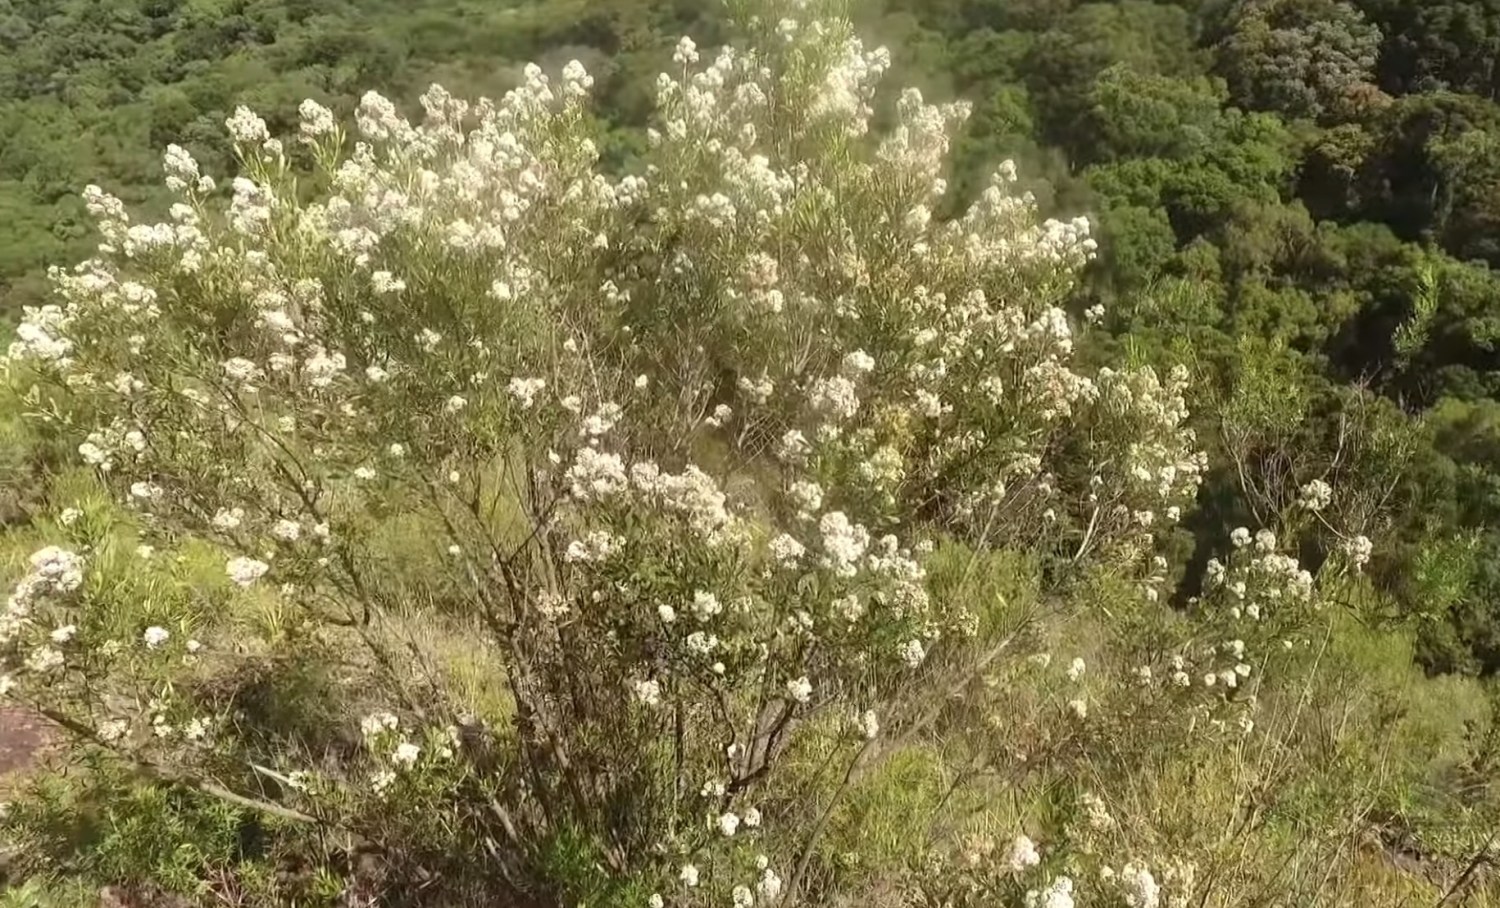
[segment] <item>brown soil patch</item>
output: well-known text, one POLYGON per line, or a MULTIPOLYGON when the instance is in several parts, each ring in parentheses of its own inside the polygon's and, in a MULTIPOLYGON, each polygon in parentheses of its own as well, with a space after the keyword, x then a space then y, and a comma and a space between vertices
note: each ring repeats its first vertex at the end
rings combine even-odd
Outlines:
POLYGON ((0 780, 28 769, 35 765, 54 738, 53 729, 47 721, 26 710, 10 707, 0 707, 0 780))

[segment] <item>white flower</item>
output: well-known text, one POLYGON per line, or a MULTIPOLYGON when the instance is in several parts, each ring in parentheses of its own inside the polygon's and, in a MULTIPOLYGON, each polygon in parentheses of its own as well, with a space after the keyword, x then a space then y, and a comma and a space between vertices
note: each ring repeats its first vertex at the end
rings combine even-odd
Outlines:
POLYGON ((136 555, 143 560, 148 560, 155 556, 155 548, 148 544, 139 544, 136 549, 136 555))
POLYGON ((402 292, 407 288, 404 281, 395 277, 390 271, 377 271, 372 273, 371 280, 372 290, 378 295, 385 295, 402 292))
POLYGON ((800 511, 811 513, 821 508, 823 500, 823 491, 816 482, 800 480, 791 485, 789 489, 789 495, 800 511))
POLYGON ((796 702, 804 704, 809 702, 812 694, 812 686, 806 675, 799 678, 787 681, 785 686, 789 696, 796 702))
POLYGON ((734 908, 750 908, 754 902, 754 898, 753 894, 749 888, 743 885, 736 885, 732 891, 731 895, 734 908))
POLYGON ((131 484, 130 492, 131 497, 146 500, 152 500, 158 498, 163 494, 163 490, 157 485, 143 481, 138 481, 131 484))
POLYGON ((303 362, 303 374, 310 386, 320 389, 329 387, 337 376, 343 372, 346 362, 344 354, 336 352, 330 353, 319 347, 313 349, 312 354, 303 362))
POLYGON ((468 402, 464 397, 457 395, 453 395, 447 399, 444 405, 445 413, 454 414, 462 410, 467 406, 468 402))
POLYGON ((29 560, 33 573, 32 579, 36 588, 53 590, 59 592, 70 592, 77 589, 83 582, 83 559, 74 552, 55 546, 47 546, 32 554, 29 560))
POLYGON ((819 523, 827 564, 840 577, 852 577, 858 572, 857 564, 868 548, 870 540, 868 532, 863 526, 851 523, 843 511, 832 511, 823 515, 819 523))
POLYGON ((34 673, 44 674, 59 668, 64 664, 65 658, 63 654, 57 650, 50 647, 42 646, 32 651, 27 657, 23 666, 34 673))
POLYGON ((588 533, 584 539, 571 541, 564 555, 567 562, 600 562, 608 560, 619 548, 623 541, 603 531, 593 530, 588 533))
POLYGON ((1068 702, 1068 707, 1075 715, 1079 719, 1086 719, 1088 712, 1087 702, 1082 699, 1073 699, 1068 702))
POLYGON ((688 650, 701 656, 705 656, 718 648, 718 637, 709 633, 704 633, 700 630, 695 629, 693 633, 688 633, 686 642, 688 650))
POLYGON ((875 363, 874 359, 863 350, 855 350, 844 357, 842 363, 844 371, 851 375, 860 375, 868 373, 874 369, 875 363))
POLYGON ((1301 488, 1298 504, 1309 511, 1317 512, 1326 508, 1332 502, 1332 490, 1328 483, 1320 479, 1314 479, 1301 488))
POLYGON ((507 391, 519 404, 523 410, 530 410, 534 405, 536 395, 544 389, 546 384, 545 380, 538 378, 526 378, 516 377, 511 379, 507 387, 507 391))
POLYGON ((1053 880, 1046 889, 1040 891, 1032 890, 1027 893, 1025 899, 1026 908, 1075 908, 1075 902, 1072 896, 1073 886, 1072 880, 1064 875, 1053 880))
POLYGON ((719 404, 715 408, 711 416, 707 417, 704 421, 709 427, 716 428, 720 427, 730 420, 733 414, 732 408, 725 404, 719 404))
POLYGON ((674 608, 668 604, 660 604, 657 609, 659 618, 663 623, 668 624, 675 622, 677 616, 674 608))
POLYGON ((352 471, 352 475, 357 479, 363 481, 370 481, 376 478, 377 473, 374 468, 367 466, 361 466, 356 468, 352 471))
POLYGON ((238 143, 251 144, 263 143, 270 137, 265 121, 245 106, 238 106, 233 115, 226 120, 225 124, 233 140, 238 143))
POLYGON ((143 641, 148 648, 156 648, 167 641, 170 637, 170 633, 165 629, 159 626, 151 626, 144 631, 142 637, 143 641))
POLYGON ((713 593, 699 590, 694 593, 692 609, 699 621, 707 621, 722 612, 722 605, 713 593))
POLYGON ((1071 663, 1066 675, 1070 681, 1076 682, 1082 677, 1086 670, 1086 662, 1081 658, 1074 658, 1071 663))
POLYGON ((945 404, 938 394, 925 390, 917 390, 914 394, 920 413, 929 418, 935 419, 952 409, 951 405, 945 404))
POLYGON ((1016 837, 1012 845, 1008 858, 1008 868, 1013 873, 1021 873, 1030 868, 1036 866, 1040 863, 1041 857, 1035 844, 1027 835, 1021 834, 1016 837))
POLYGON ((229 560, 226 565, 226 573, 233 582, 242 587, 248 587, 265 575, 269 569, 269 565, 259 560, 242 556, 238 556, 229 560))
POLYGON ((569 484, 572 495, 583 501, 601 501, 624 492, 630 486, 623 462, 618 455, 601 452, 593 447, 579 447, 574 462, 564 474, 565 481, 569 484))
POLYGON ((752 402, 758 405, 764 405, 775 391, 775 382, 767 376, 763 375, 756 379, 743 376, 738 379, 737 386, 752 402))
POLYGON ((236 357, 227 360, 221 363, 221 369, 226 377, 240 384, 245 385, 261 377, 263 371, 256 363, 250 360, 236 357))
POLYGON ((920 640, 913 638, 902 643, 898 648, 898 655, 909 668, 915 668, 921 665, 926 657, 926 651, 920 640))
POLYGON ((1251 539, 1251 534, 1247 527, 1238 527, 1231 532, 1231 542, 1236 547, 1242 547, 1250 543, 1251 539))
POLYGON ((722 835, 729 837, 735 835, 741 822, 741 818, 732 812, 726 812, 717 819, 717 826, 722 835))
POLYGON ((1160 887, 1146 866, 1133 861, 1126 864, 1120 873, 1118 883, 1124 892, 1126 904, 1131 908, 1158 908, 1160 901, 1160 887))
POLYGON ((744 811, 742 819, 745 826, 749 828, 755 828, 760 826, 761 822, 761 814, 759 810, 753 806, 744 811))
POLYGON ((420 756, 420 746, 403 740, 394 750, 391 757, 392 762, 404 767, 410 767, 414 765, 420 756))
POLYGON ((691 864, 686 864, 680 869, 679 878, 687 887, 696 887, 699 883, 699 872, 695 865, 691 864))
POLYGON ((647 904, 648 908, 664 908, 665 902, 662 896, 658 893, 653 893, 648 899, 647 904))
POLYGON ((100 739, 106 742, 112 742, 118 740, 125 735, 129 727, 129 721, 118 719, 100 721, 97 729, 100 739))
POLYGON ((53 630, 50 635, 52 642, 59 644, 64 644, 73 639, 77 632, 77 625, 69 624, 58 627, 53 630))
POLYGON ((59 515, 59 523, 63 526, 70 526, 83 516, 83 512, 75 507, 63 508, 59 515))
POLYGON ((856 387, 851 380, 843 376, 819 379, 812 387, 809 397, 813 408, 827 415, 836 422, 850 419, 858 412, 860 404, 856 387))
POLYGON ((580 430, 587 438, 598 438, 608 433, 615 425, 623 413, 623 408, 612 402, 607 402, 599 407, 597 411, 584 420, 580 430))
POLYGON ((1373 549, 1372 541, 1363 535, 1358 535, 1344 541, 1343 549, 1353 566, 1357 569, 1363 567, 1370 559, 1373 549))
POLYGON ((364 717, 361 721, 361 731, 364 737, 369 738, 374 737, 387 731, 394 731, 399 725, 399 720, 395 715, 386 711, 378 711, 364 717))
POLYGON ((244 515, 243 509, 237 507, 232 509, 219 509, 212 519, 212 524, 215 529, 222 531, 227 531, 235 529, 241 525, 244 515))
POLYGON ((96 444, 90 441, 85 441, 78 446, 77 450, 85 463, 92 466, 98 466, 107 469, 110 462, 108 453, 96 444))
POLYGON ((790 429, 782 436, 777 449, 777 457, 787 463, 795 464, 803 462, 810 450, 810 445, 803 433, 795 429, 790 429))
POLYGON ((287 542, 294 542, 298 540, 301 532, 301 528, 297 521, 287 519, 281 519, 274 524, 271 533, 278 539, 287 542))
POLYGON ((299 107, 300 129, 303 136, 310 138, 316 138, 335 132, 336 126, 332 112, 328 109, 314 100, 306 98, 299 107))
POLYGON ((654 706, 660 703, 661 696, 660 685, 656 680, 637 680, 632 683, 633 691, 638 701, 649 706, 654 706))
POLYGON ((800 559, 805 553, 806 549, 796 538, 784 533, 772 539, 769 545, 772 557, 779 563, 783 565, 789 565, 800 559))
POLYGON ((880 731, 880 726, 876 712, 872 709, 863 711, 858 718, 858 725, 860 733, 866 740, 872 740, 878 736, 880 731))

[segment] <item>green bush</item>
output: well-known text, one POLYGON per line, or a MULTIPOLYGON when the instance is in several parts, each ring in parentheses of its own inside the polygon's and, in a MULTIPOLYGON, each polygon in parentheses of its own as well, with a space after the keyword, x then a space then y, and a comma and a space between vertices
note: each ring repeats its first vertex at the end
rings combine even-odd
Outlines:
MULTIPOLYGON (((72 775, 41 775, 4 816, 19 876, 124 886, 138 898, 247 904, 622 905, 884 904, 977 906, 1359 904, 1442 888, 1371 871, 1357 836, 1437 805, 1421 788, 1473 771, 1479 751, 1450 718, 1422 715, 1441 696, 1478 725, 1489 708, 1473 685, 1437 686, 1385 661, 1390 642, 1349 625, 1381 605, 1363 574, 1387 502, 1369 492, 1400 464, 1401 439, 1372 414, 1346 457, 1279 461, 1309 403, 1274 356, 1248 362, 1217 426, 1220 441, 1272 465, 1254 503, 1261 527, 1211 542, 1199 596, 1170 608, 1183 532, 1207 463, 1188 419, 1189 370, 1089 365, 1074 350, 1092 333, 1061 306, 1095 249, 1086 220, 1043 220, 1006 164, 973 205, 942 219, 948 138, 968 110, 901 93, 888 128, 873 129, 877 79, 890 63, 829 11, 769 0, 736 10, 743 39, 708 62, 686 38, 657 87, 658 118, 642 157, 624 174, 601 173, 584 67, 528 68, 514 92, 471 105, 434 86, 415 126, 372 92, 347 127, 315 100, 300 105, 298 134, 281 142, 245 107, 226 120, 240 168, 226 195, 182 147, 166 151, 169 221, 136 224, 121 201, 94 186, 85 195, 102 237, 95 259, 53 275, 57 303, 27 311, 8 362, 30 433, 69 461, 29 531, 5 539, 17 582, 0 622, 0 688, 67 734, 72 775)), ((1493 810, 1485 792, 1451 817, 1440 867, 1458 867, 1493 810)))

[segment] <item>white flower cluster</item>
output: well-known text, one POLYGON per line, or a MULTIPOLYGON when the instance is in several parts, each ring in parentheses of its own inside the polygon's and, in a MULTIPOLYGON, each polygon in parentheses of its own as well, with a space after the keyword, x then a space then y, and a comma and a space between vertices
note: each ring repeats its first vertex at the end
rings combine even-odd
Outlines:
POLYGON ((1332 487, 1322 479, 1314 479, 1301 488, 1298 502, 1300 506, 1311 512, 1320 512, 1327 508, 1332 500, 1332 487))
POLYGON ((1017 836, 1012 845, 1007 858, 1007 868, 1011 873, 1020 874, 1039 864, 1041 860, 1040 853, 1035 843, 1026 835, 1022 834, 1017 836))
MULTIPOLYGON (((708 58, 685 38, 657 89, 661 117, 641 166, 620 177, 602 171, 582 106, 594 80, 575 62, 553 79, 532 65, 505 98, 468 104, 433 86, 415 123, 379 94, 365 94, 347 133, 316 100, 298 108, 303 155, 284 157, 262 118, 241 107, 226 122, 242 165, 225 200, 185 150, 169 148, 165 165, 177 206, 163 224, 133 224, 120 201, 93 187, 85 196, 103 237, 96 260, 54 278, 60 304, 27 310, 10 353, 102 413, 77 454, 165 522, 234 543, 224 576, 241 589, 274 579, 352 607, 365 588, 357 572, 387 570, 371 537, 390 501, 423 503, 458 593, 510 614, 526 639, 527 709, 577 751, 579 768, 640 759, 628 744, 683 715, 684 754, 717 754, 708 829, 743 844, 761 818, 741 800, 806 715, 835 706, 850 724, 843 745, 879 738, 892 686, 873 681, 885 666, 918 672, 979 620, 928 578, 929 539, 952 532, 983 548, 1063 534, 1078 554, 1143 552, 1191 499, 1205 466, 1187 424, 1185 371, 1082 370, 1062 298, 1095 248, 1086 219, 1043 221, 1007 164, 970 209, 944 221, 944 158, 965 106, 928 104, 916 90, 901 94, 892 129, 864 155, 847 144, 871 130, 875 82, 891 63, 839 24, 785 19, 772 49, 729 48, 708 58), (564 718, 551 691, 577 690, 582 664, 611 680, 604 713, 564 718), (291 175, 308 158, 324 172, 300 184, 291 175), (203 332, 206 293, 222 332, 203 332), (305 185, 328 187, 307 203, 305 185)), ((381 712, 363 722, 377 795, 431 765, 445 746, 381 712)), ((1303 594, 1301 570, 1260 549, 1221 568, 1223 589, 1244 581, 1242 615, 1303 594)), ((776 901, 784 884, 763 860, 755 876, 710 881, 737 906, 776 901)), ((80 632, 51 621, 32 665, 53 666, 80 632)), ((1072 881, 1061 876, 1026 897, 1031 908, 1072 908, 1072 881)), ((1015 875, 1039 865, 1039 849, 1021 835, 1005 860, 1015 875)), ((710 853, 679 870, 689 889, 727 863, 710 853)), ((154 626, 142 640, 165 656, 168 631, 154 626)))
POLYGON ((1059 876, 1051 880, 1044 889, 1027 891, 1025 898, 1026 908, 1076 908, 1073 893, 1074 886, 1072 879, 1066 876, 1059 876))
POLYGON ((858 571, 860 562, 870 545, 870 535, 863 526, 851 522, 844 512, 832 511, 823 515, 819 522, 819 530, 826 565, 839 577, 853 577, 858 571))
POLYGON ((1210 591, 1217 591, 1225 596, 1228 613, 1236 619, 1242 615, 1253 620, 1259 620, 1272 609, 1285 605, 1305 604, 1311 600, 1314 592, 1314 577, 1295 558, 1278 553, 1276 535, 1268 530, 1261 530, 1255 536, 1255 545, 1250 547, 1251 534, 1247 528, 1239 527, 1230 536, 1237 553, 1228 566, 1216 558, 1210 560, 1205 570, 1205 587, 1210 591))
POLYGON ((1126 905, 1130 908, 1159 908, 1161 901, 1161 888, 1147 866, 1141 863, 1133 861, 1126 864, 1116 877, 1116 882, 1123 894, 1126 905))
MULTIPOLYGON (((56 624, 63 611, 62 600, 79 590, 83 583, 84 559, 75 552, 55 546, 47 546, 33 553, 29 560, 30 569, 15 585, 0 616, 0 669, 23 669, 37 675, 44 675, 64 666, 65 654, 57 648, 70 643, 77 634, 76 624, 56 624), (40 639, 25 639, 34 628, 46 631, 40 639)), ((9 674, 0 676, 0 689, 8 692, 16 683, 9 674)))
POLYGON ((270 566, 261 560, 240 556, 228 560, 226 567, 226 572, 231 581, 241 587, 247 587, 253 584, 268 572, 270 566))
POLYGON ((1373 551, 1373 545, 1370 539, 1363 535, 1356 535, 1344 540, 1342 547, 1352 566, 1357 569, 1361 568, 1368 563, 1373 551))

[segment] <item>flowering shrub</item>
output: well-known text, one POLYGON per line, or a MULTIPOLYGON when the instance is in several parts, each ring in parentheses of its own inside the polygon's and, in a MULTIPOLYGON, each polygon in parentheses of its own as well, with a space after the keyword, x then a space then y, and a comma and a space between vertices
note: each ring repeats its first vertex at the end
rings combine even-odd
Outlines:
MULTIPOLYGON (((592 78, 575 62, 554 81, 533 66, 501 101, 462 102, 433 86, 416 124, 371 92, 349 128, 313 101, 302 104, 300 135, 280 140, 243 107, 227 121, 242 163, 238 176, 205 174, 182 147, 166 151, 170 220, 140 224, 102 188, 86 193, 102 239, 96 259, 55 275, 58 303, 29 311, 9 355, 32 414, 100 477, 142 537, 133 555, 112 546, 104 510, 59 515, 66 543, 36 551, 0 619, 5 691, 155 779, 231 805, 302 856, 301 872, 264 884, 277 892, 529 904, 735 905, 825 901, 870 879, 828 846, 867 782, 916 748, 945 743, 984 765, 1019 758, 1046 778, 1081 782, 1105 749, 1125 774, 1199 738, 1239 743, 1251 734, 1259 666, 1315 612, 1315 581, 1265 533, 1210 568, 1210 591, 1192 615, 1172 619, 1157 600, 1166 580, 1158 543, 1191 504, 1205 463, 1184 423, 1186 372, 1080 367, 1064 294, 1094 249, 1086 221, 1041 220, 1009 165, 960 217, 935 220, 949 135, 967 109, 901 93, 888 130, 871 131, 887 54, 866 49, 843 24, 770 3, 744 22, 750 42, 707 59, 685 38, 658 84, 659 122, 644 158, 619 175, 601 171, 585 110, 592 78), (1084 659, 1049 668, 1047 623, 1069 591, 1092 585, 1160 633, 1126 672, 1099 678, 1084 659), (994 585, 995 553, 1024 553, 1040 581, 1007 595, 994 585)), ((899 899, 1038 906, 1199 904, 1187 839, 1129 837, 1086 785, 1073 800, 1078 816, 1001 842, 941 828, 922 841, 924 868, 901 876, 899 899)), ((968 802, 996 797, 995 780, 960 776, 968 802)), ((1331 489, 1311 484, 1305 511, 1326 507, 1331 489)))

